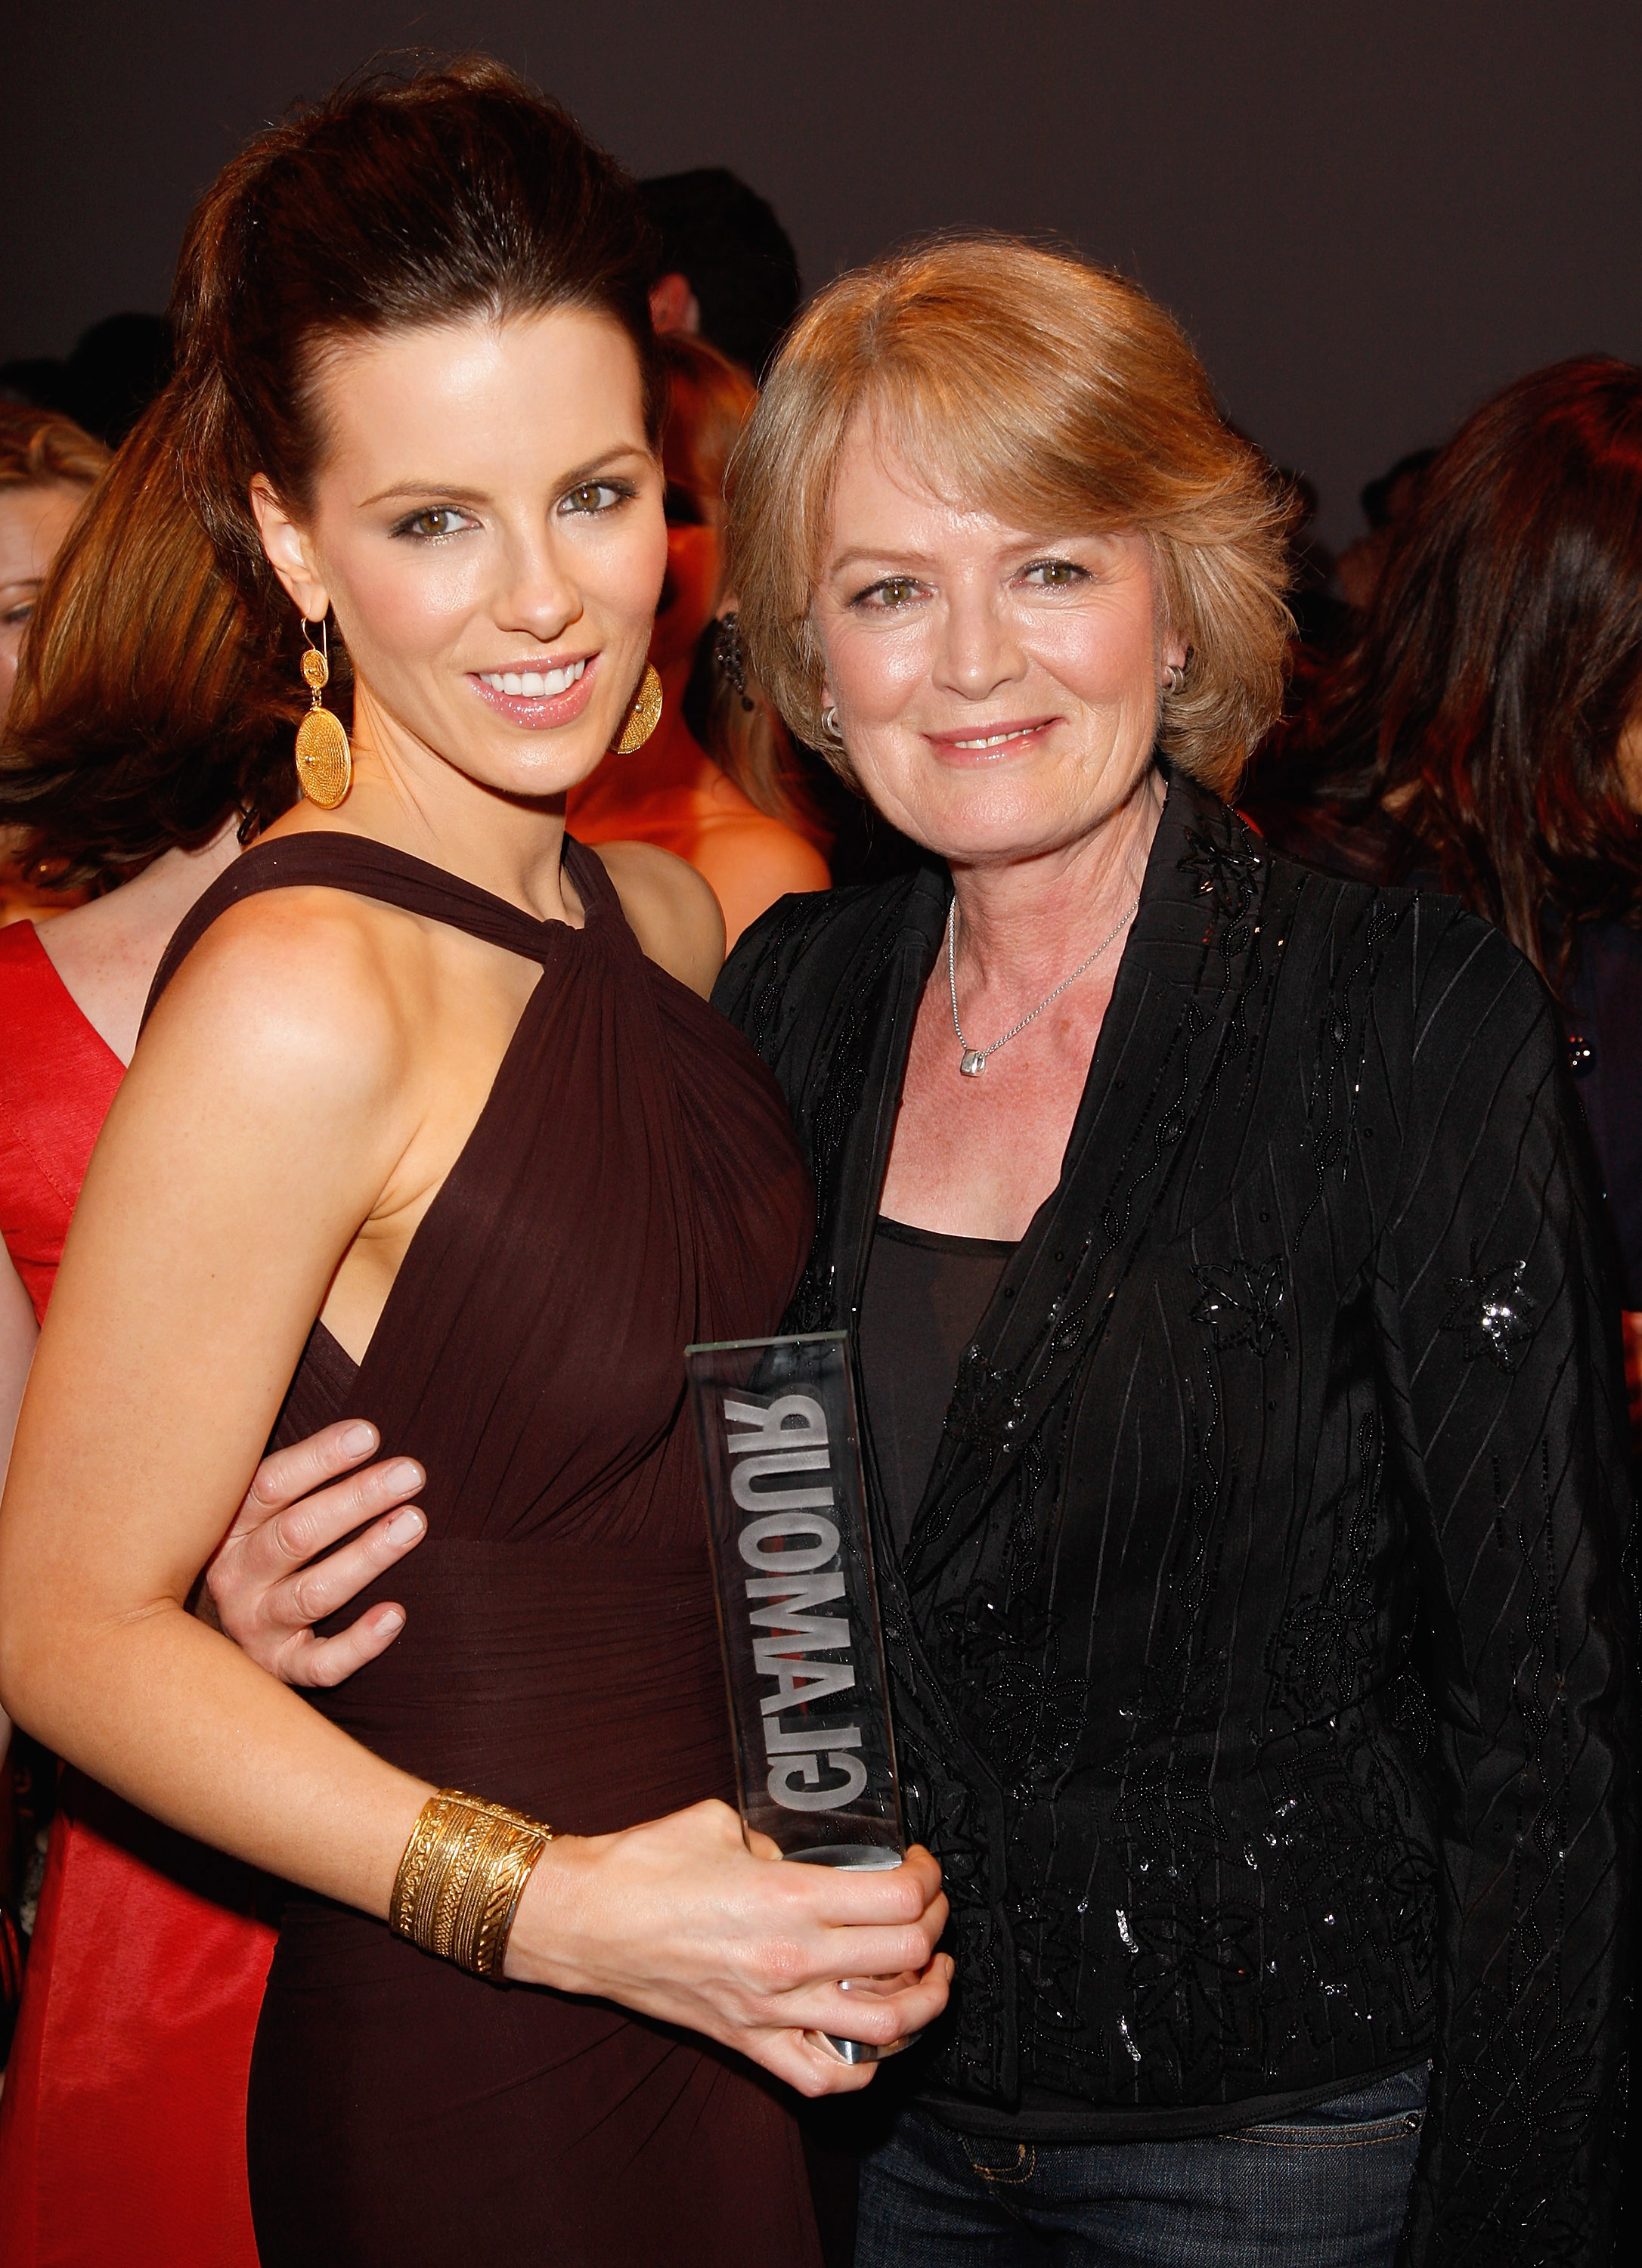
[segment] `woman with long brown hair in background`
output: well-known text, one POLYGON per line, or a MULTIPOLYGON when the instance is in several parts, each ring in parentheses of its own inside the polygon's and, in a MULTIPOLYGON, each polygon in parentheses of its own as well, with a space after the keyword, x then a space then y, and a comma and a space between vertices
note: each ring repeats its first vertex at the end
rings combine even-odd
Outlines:
POLYGON ((1590 356, 1529 373, 1482 405, 1425 471, 1416 508, 1398 526, 1362 633, 1262 755, 1244 807, 1278 847, 1326 870, 1362 880, 1420 883, 1451 893, 1500 928, 1550 983, 1565 1025, 1572 1070, 1598 1153, 1620 1249, 1634 1414, 1642 1311, 1642 368, 1590 356))
POLYGON ((256 682, 313 688, 298 747, 307 793, 196 902, 162 961, 144 1035, 91 1166, 20 1419, 0 1530, 0 1692, 40 1737, 147 1810, 292 1883, 256 2041, 247 2134, 261 2262, 414 2264, 535 2250, 567 2262, 814 2260, 815 2233, 794 2124, 766 2073, 812 2095, 865 2083, 815 2034, 890 2043, 931 2022, 946 1999, 945 1902, 927 1852, 873 1877, 779 1866, 738 1824, 695 1447, 681 1423, 683 1344, 769 1329, 804 1264, 810 1192, 777 1090, 749 1049, 706 1007, 723 923, 701 879, 648 845, 587 852, 564 833, 563 797, 613 744, 655 721, 645 656, 666 550, 644 235, 630 186, 556 107, 492 63, 349 89, 254 143, 210 189, 190 225, 179 273, 176 474, 247 604, 256 682), (394 1573, 409 1616, 401 1641, 311 1706, 183 1610, 262 1447, 349 1410, 424 1467, 428 1540, 394 1573), (351 737, 323 702, 343 650, 352 664, 351 737))
MULTIPOLYGON (((101 444, 61 413, 12 403, 0 403, 0 720, 4 720, 15 683, 22 640, 43 582, 92 485, 107 463, 108 453, 101 444)), ((0 821, 0 925, 54 908, 52 898, 30 884, 16 865, 15 853, 23 846, 0 821)))

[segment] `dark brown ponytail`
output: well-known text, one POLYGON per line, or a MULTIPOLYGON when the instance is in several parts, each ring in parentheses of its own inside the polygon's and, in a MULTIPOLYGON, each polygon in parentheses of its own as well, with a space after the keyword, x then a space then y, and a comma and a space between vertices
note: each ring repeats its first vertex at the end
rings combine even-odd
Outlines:
POLYGON ((65 544, 31 622, 0 759, 0 827, 25 827, 63 883, 109 887, 173 845, 205 842, 236 807, 263 825, 295 799, 291 734, 301 704, 295 613, 263 556, 247 499, 252 476, 261 472, 294 513, 306 511, 323 448, 313 381, 323 343, 484 315, 493 320, 576 306, 605 313, 623 327, 640 357, 652 439, 659 413, 645 226, 631 183, 560 108, 495 62, 475 57, 406 77, 370 76, 259 137, 220 174, 190 218, 173 296, 177 362, 173 380, 125 445, 65 544))

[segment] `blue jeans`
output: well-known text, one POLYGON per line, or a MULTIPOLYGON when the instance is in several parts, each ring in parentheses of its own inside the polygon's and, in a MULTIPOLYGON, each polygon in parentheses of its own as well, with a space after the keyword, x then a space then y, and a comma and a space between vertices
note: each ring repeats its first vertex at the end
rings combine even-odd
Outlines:
POLYGON ((909 2110, 862 2166, 856 2268, 1382 2268, 1393 2263, 1419 2145, 1429 2073, 1424 2065, 1270 2124, 1205 2138, 1073 2145, 1005 2143, 961 2135, 924 2112, 909 2110))

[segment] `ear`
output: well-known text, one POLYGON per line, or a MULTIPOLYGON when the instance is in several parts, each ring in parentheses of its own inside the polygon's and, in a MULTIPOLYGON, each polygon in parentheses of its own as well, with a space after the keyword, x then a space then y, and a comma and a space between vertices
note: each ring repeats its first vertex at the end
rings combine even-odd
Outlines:
POLYGON ((1173 667, 1184 669, 1191 648, 1183 635, 1166 627, 1159 651, 1159 664, 1160 670, 1173 667))
POLYGON ((330 605, 328 591, 313 562, 306 532, 292 519, 265 475, 259 474, 250 482, 249 500, 266 555, 281 583, 306 621, 321 622, 327 615, 330 605))

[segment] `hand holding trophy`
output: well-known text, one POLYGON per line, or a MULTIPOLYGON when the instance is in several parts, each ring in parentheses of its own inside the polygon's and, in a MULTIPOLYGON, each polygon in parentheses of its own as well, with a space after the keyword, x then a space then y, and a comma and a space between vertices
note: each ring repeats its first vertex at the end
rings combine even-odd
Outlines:
MULTIPOLYGON (((851 1870, 890 1868, 901 1864, 905 1849, 847 1338, 837 1332, 688 1347, 685 1358, 701 1447, 744 1831, 767 1836, 788 1860, 851 1870)), ((882 2048, 828 2035, 814 2036, 848 2063, 872 2061, 911 2044, 916 2034, 882 2048)))

